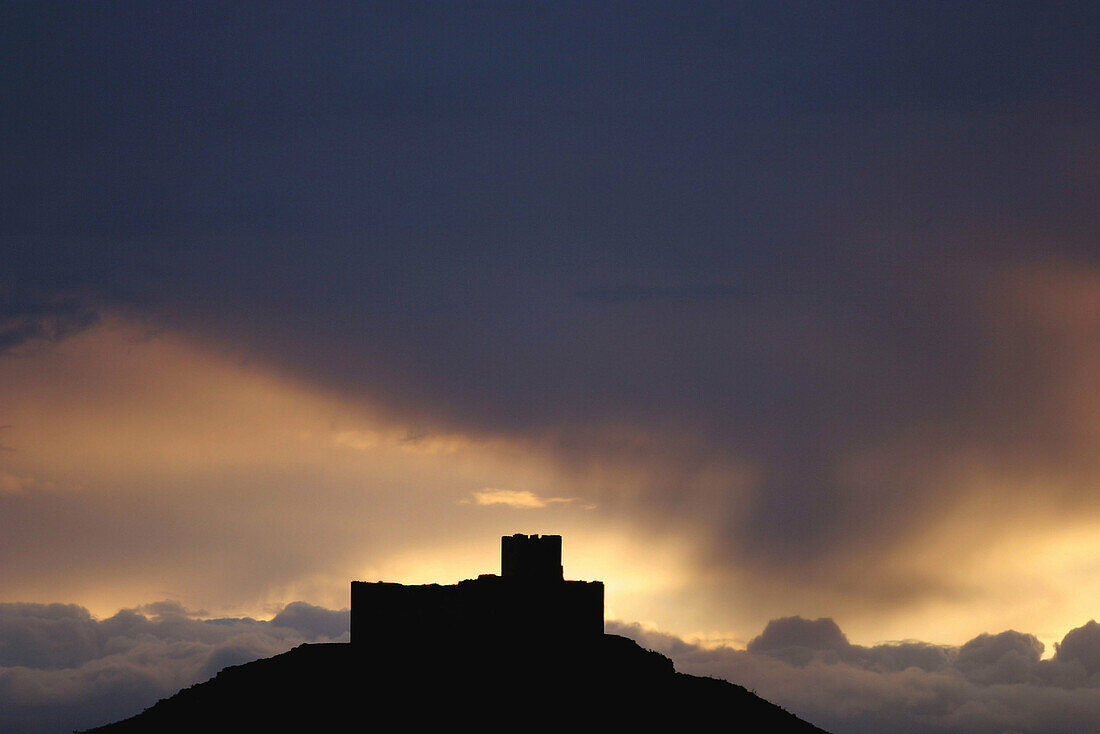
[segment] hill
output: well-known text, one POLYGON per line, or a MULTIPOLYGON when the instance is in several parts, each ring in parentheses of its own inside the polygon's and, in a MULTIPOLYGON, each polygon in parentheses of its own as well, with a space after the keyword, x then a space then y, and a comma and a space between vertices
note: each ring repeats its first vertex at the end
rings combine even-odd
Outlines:
POLYGON ((527 640, 488 644, 483 640, 445 646, 377 644, 364 651, 359 644, 304 644, 280 655, 224 669, 212 679, 183 690, 131 718, 89 731, 98 734, 234 730, 323 731, 340 729, 429 730, 464 724, 478 729, 536 731, 569 730, 686 730, 719 727, 726 731, 765 731, 783 734, 822 734, 821 730, 730 682, 677 673, 671 661, 620 636, 605 635, 582 644, 550 640, 527 640))

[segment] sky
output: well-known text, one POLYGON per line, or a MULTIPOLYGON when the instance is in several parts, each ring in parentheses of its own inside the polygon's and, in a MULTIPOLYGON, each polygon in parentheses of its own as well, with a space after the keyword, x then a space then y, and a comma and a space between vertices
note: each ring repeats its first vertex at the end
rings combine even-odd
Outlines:
POLYGON ((605 581, 608 624, 670 654, 679 665, 740 681, 832 731, 1055 731, 1100 725, 1089 696, 1100 683, 1100 504, 1100 45, 1100 9, 1088 2, 453 3, 2 2, 0 12, 0 630, 0 698, 15 730, 38 731, 105 720, 231 663, 318 639, 338 639, 351 579, 449 583, 498 570, 501 534, 561 533, 566 577, 605 581), (119 690, 95 687, 111 665, 119 690))

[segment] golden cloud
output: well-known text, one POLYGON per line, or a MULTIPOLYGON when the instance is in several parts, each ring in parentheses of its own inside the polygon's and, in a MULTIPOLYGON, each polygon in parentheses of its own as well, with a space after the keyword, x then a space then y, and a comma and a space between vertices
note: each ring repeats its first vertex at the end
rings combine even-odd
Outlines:
MULTIPOLYGON (((542 498, 532 492, 524 490, 520 491, 503 489, 485 488, 472 494, 477 505, 485 506, 492 505, 503 505, 523 509, 531 509, 544 508, 551 504, 577 502, 577 497, 552 497, 542 498)), ((592 508, 594 505, 586 505, 585 508, 592 508)))

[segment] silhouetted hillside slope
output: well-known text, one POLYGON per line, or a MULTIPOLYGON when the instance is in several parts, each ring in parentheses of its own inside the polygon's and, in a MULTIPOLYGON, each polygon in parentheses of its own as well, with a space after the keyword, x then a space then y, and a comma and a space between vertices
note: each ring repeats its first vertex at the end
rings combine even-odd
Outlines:
POLYGON ((670 660, 621 636, 605 635, 587 644, 530 641, 504 646, 455 645, 441 648, 376 647, 367 654, 348 644, 305 644, 278 656, 224 669, 211 680, 185 689, 132 718, 90 731, 101 733, 232 730, 317 731, 341 729, 423 730, 461 724, 485 728, 521 727, 522 731, 574 730, 601 727, 682 730, 685 726, 802 734, 823 731, 729 682, 676 673, 670 660))

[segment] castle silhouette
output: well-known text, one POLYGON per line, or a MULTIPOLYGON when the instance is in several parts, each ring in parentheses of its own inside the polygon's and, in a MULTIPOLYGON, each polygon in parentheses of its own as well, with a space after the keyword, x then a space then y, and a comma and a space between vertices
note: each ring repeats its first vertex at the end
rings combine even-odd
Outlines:
POLYGON ((451 585, 408 585, 386 582, 351 581, 351 642, 357 647, 386 644, 387 640, 415 640, 426 643, 464 639, 503 642, 515 638, 568 639, 577 641, 603 636, 604 586, 602 582, 565 580, 561 560, 561 535, 514 535, 501 537, 501 575, 486 574, 451 585))
POLYGON ((284 654, 222 669, 214 678, 186 689, 130 718, 92 731, 98 734, 215 731, 338 731, 352 723, 405 731, 455 731, 460 725, 479 731, 706 731, 719 721, 774 734, 826 734, 786 711, 729 682, 677 673, 671 660, 624 637, 603 633, 604 583, 564 580, 561 558, 561 535, 515 535, 502 537, 500 576, 487 574, 451 585, 352 581, 351 643, 305 643, 284 654))

